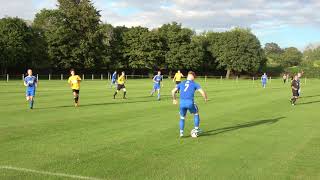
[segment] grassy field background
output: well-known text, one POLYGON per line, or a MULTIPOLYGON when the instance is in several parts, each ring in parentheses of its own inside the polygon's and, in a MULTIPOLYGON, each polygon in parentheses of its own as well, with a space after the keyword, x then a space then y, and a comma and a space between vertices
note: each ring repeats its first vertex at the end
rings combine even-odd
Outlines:
MULTIPOLYGON (((127 84, 128 100, 112 99, 113 89, 109 89, 107 81, 83 81, 80 95, 80 107, 74 109, 71 91, 65 81, 40 81, 34 110, 29 110, 24 97, 25 89, 21 81, 0 82, 0 179, 70 179, 73 174, 75 179, 180 179, 224 179, 228 180, 237 179, 247 180, 252 179, 302 179, 320 179, 320 112, 320 80, 308 80, 307 84, 302 86, 303 98, 298 100, 298 106, 292 107, 289 102, 291 86, 282 84, 280 80, 273 80, 266 89, 262 89, 258 81, 254 84, 250 81, 218 80, 198 81, 208 93, 210 101, 205 104, 198 93, 196 100, 200 109, 201 127, 205 133, 197 139, 187 137, 179 140, 179 123, 178 106, 172 105, 170 92, 174 85, 169 80, 165 80, 162 92, 162 99, 159 103, 155 97, 149 96, 152 86, 152 80, 129 80, 127 84)), ((186 133, 193 129, 193 117, 188 115, 186 123, 186 133)))

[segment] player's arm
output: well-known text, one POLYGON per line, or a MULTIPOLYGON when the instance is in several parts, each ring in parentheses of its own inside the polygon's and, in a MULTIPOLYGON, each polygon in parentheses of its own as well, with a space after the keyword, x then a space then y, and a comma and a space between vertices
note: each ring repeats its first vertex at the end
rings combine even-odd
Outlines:
POLYGON ((157 83, 155 79, 157 77, 155 76, 154 75, 153 82, 156 83, 157 83))
POLYGON ((177 97, 176 96, 178 89, 176 86, 172 91, 173 104, 177 104, 177 97))
POLYGON ((25 79, 24 82, 24 86, 26 86, 27 88, 28 85, 25 79))
POLYGON ((70 78, 69 77, 68 82, 69 86, 72 87, 72 83, 70 78))
POLYGON ((176 74, 173 79, 173 82, 175 82, 176 76, 176 74))
POLYGON ((198 89, 198 90, 204 99, 206 103, 208 101, 208 97, 206 92, 202 89, 198 89))
POLYGON ((35 78, 35 87, 37 88, 38 87, 38 83, 39 83, 37 78, 36 80, 35 78))

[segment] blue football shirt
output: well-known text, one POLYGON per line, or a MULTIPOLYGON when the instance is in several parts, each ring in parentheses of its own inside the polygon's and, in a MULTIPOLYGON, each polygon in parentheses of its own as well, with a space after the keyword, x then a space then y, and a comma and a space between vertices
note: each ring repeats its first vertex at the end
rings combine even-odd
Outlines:
POLYGON ((26 87, 29 89, 35 89, 36 87, 37 82, 37 78, 34 76, 27 76, 27 78, 26 76, 24 80, 25 82, 28 86, 26 87))
POLYGON ((193 102, 194 98, 194 95, 197 90, 201 89, 200 85, 196 83, 195 82, 190 80, 187 80, 177 85, 177 87, 180 91, 180 99, 183 100, 192 100, 193 102))

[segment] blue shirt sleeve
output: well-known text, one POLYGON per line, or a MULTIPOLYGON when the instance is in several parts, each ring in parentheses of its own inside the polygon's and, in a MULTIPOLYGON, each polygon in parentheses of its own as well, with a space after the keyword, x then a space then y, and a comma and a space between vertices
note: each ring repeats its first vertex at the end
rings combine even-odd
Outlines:
POLYGON ((197 90, 201 89, 201 86, 199 84, 195 83, 195 89, 197 90))

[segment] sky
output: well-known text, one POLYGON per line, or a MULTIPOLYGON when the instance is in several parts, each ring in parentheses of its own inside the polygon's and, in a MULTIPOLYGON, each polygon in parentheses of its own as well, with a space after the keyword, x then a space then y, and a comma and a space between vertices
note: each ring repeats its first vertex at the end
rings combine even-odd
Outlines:
MULTIPOLYGON (((156 28, 165 23, 169 23, 173 21, 179 22, 185 27, 191 28, 197 32, 210 31, 223 31, 238 27, 250 28, 257 36, 263 44, 270 42, 278 43, 282 48, 293 46, 303 50, 309 43, 320 43, 320 0, 221 0, 92 0, 96 8, 101 11, 102 21, 117 26, 125 25, 129 27, 134 26, 144 26, 150 28, 156 28)), ((50 9, 57 7, 57 0, 0 0, 0 18, 7 16, 21 17, 22 19, 32 20, 37 12, 44 8, 50 9)))

